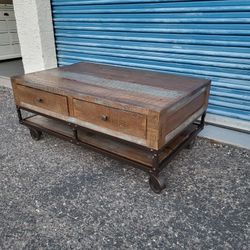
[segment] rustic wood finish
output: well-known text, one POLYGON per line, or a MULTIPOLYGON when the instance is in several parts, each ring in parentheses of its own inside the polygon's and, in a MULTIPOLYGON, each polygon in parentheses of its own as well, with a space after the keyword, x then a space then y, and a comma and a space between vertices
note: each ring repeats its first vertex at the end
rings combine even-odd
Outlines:
POLYGON ((76 118, 95 124, 99 126, 103 127, 117 131, 127 134, 142 138, 146 138, 146 116, 141 114, 131 112, 117 109, 108 107, 103 105, 97 104, 92 103, 75 99, 73 99, 73 113, 76 118))
POLYGON ((168 134, 175 129, 186 120, 193 114, 204 106, 205 108, 207 89, 205 88, 201 90, 201 91, 190 97, 185 99, 185 101, 178 103, 175 108, 174 106, 171 111, 171 109, 165 111, 162 115, 161 122, 162 124, 160 125, 161 129, 159 141, 159 145, 162 146, 166 143, 165 139, 168 134))
POLYGON ((197 78, 179 76, 142 70, 127 69, 118 67, 88 63, 79 63, 74 65, 18 76, 12 78, 12 83, 15 99, 18 106, 23 107, 58 118, 65 121, 83 126, 132 142, 157 150, 163 147, 168 141, 168 135, 179 132, 181 124, 186 124, 185 127, 202 114, 198 110, 202 112, 206 110, 210 85, 210 81, 197 78))
MULTIPOLYGON (((93 146, 102 148, 108 151, 116 154, 123 157, 145 165, 152 168, 152 159, 148 153, 148 152, 137 146, 120 141, 115 141, 110 137, 97 134, 80 129, 78 133, 78 140, 93 146)), ((39 127, 49 131, 49 130, 53 129, 53 132, 60 134, 73 139, 73 133, 69 126, 64 122, 57 120, 55 120, 38 115, 36 115, 27 119, 25 122, 30 125, 39 127)), ((169 145, 160 153, 159 158, 159 162, 164 161, 169 155, 172 152, 184 141, 195 128, 196 126, 190 125, 177 137, 171 141, 169 145)))
POLYGON ((47 110, 55 112, 63 115, 67 115, 69 114, 68 110, 67 97, 47 92, 28 87, 21 85, 18 84, 15 89, 16 91, 16 96, 18 97, 18 101, 20 105, 24 104, 28 104, 32 105, 36 110, 36 107, 47 110))

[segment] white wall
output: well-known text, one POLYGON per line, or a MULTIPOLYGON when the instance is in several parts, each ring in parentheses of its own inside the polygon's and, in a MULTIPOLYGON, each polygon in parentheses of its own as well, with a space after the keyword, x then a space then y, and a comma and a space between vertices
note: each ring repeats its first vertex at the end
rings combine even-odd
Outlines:
POLYGON ((16 19, 17 27, 24 67, 25 73, 29 73, 42 70, 56 67, 57 65, 55 46, 50 1, 48 0, 13 0, 14 8, 16 19))

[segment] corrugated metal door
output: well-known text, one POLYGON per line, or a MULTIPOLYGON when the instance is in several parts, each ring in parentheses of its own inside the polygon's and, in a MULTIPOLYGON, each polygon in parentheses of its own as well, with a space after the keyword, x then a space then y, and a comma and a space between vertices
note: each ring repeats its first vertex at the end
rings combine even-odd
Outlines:
POLYGON ((234 118, 250 122, 250 0, 225 0, 203 1, 171 0, 166 1, 156 0, 84 0, 53 0, 52 5, 58 62, 60 66, 81 61, 88 61, 125 66, 128 67, 149 69, 180 74, 212 78, 212 86, 208 112, 215 114, 234 118))

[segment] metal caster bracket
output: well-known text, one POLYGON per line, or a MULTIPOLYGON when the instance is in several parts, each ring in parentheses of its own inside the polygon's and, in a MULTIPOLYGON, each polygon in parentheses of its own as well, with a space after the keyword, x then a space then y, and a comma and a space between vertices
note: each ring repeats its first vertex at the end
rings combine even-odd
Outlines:
POLYGON ((150 187, 154 193, 160 194, 162 191, 162 190, 166 188, 166 181, 164 177, 162 176, 158 176, 151 174, 149 178, 149 183, 150 187))

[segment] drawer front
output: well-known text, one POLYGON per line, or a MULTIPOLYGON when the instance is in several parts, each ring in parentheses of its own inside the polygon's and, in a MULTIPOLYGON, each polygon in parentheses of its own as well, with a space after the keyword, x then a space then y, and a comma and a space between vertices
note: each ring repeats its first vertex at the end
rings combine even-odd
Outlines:
POLYGON ((96 125, 105 128, 123 133, 137 137, 142 138, 146 138, 146 116, 141 114, 131 112, 109 107, 80 100, 74 99, 73 101, 74 115, 76 118, 96 125))
POLYGON ((67 97, 59 95, 36 89, 35 89, 21 85, 17 85, 16 88, 16 95, 20 104, 24 103, 37 107, 51 111, 57 113, 64 115, 69 115, 67 101, 67 97))

